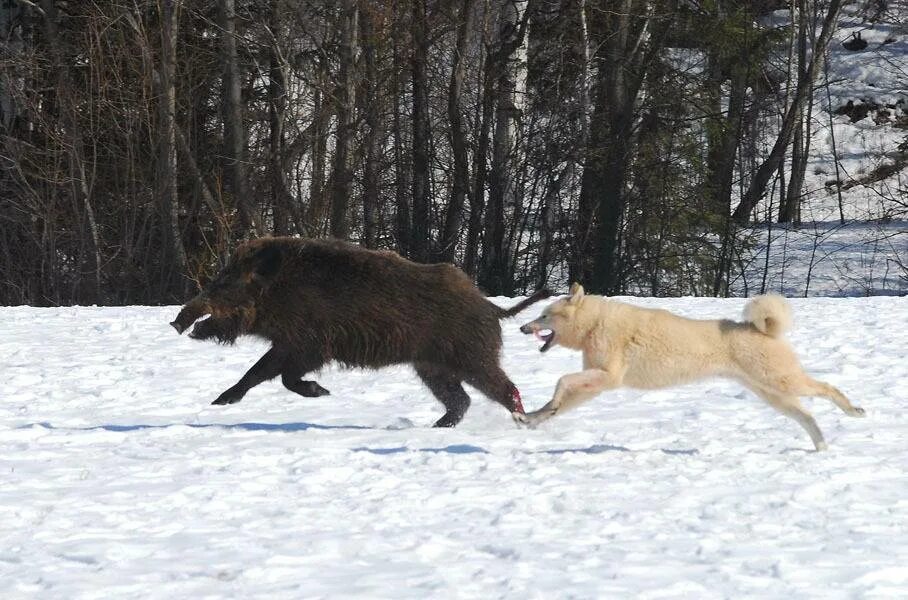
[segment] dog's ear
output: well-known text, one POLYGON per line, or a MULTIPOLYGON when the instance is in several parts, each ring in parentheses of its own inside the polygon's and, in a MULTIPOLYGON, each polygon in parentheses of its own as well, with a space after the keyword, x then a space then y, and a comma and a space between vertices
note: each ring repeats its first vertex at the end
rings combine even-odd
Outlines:
POLYGON ((584 288, 578 283, 576 282, 571 285, 569 303, 574 304, 578 303, 585 295, 584 288))

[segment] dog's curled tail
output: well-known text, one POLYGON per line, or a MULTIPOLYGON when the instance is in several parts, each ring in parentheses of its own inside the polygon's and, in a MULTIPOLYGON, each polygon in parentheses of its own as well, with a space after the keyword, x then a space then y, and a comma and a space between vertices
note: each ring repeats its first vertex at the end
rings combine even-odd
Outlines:
POLYGON ((752 324, 762 333, 774 338, 779 337, 789 329, 792 323, 792 313, 788 303, 784 297, 774 294, 755 296, 745 305, 743 319, 752 324))
POLYGON ((528 297, 512 307, 507 309, 499 308, 498 313, 499 319, 513 317, 529 306, 541 300, 551 297, 554 293, 550 290, 546 288, 538 290, 528 297))

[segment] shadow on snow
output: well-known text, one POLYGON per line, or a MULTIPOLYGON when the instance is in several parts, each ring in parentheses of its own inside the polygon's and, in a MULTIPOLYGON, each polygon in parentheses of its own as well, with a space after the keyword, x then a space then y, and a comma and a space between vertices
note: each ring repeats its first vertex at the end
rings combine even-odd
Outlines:
MULTIPOLYGON (((312 430, 375 430, 379 428, 356 425, 328 425, 303 422, 281 423, 268 423, 246 422, 230 424, 214 423, 141 424, 127 425, 108 424, 83 427, 58 427, 49 422, 38 422, 17 427, 18 430, 38 427, 49 430, 64 431, 105 431, 121 433, 145 430, 166 429, 174 427, 205 428, 221 428, 229 430, 255 431, 298 432, 312 430)), ((379 455, 389 455, 416 451, 421 452, 457 454, 491 454, 485 448, 468 444, 455 444, 442 447, 412 448, 405 446, 381 447, 362 447, 351 448, 352 452, 363 452, 379 455)), ((578 447, 534 450, 523 451, 524 454, 546 454, 550 455, 579 454, 601 454, 611 452, 635 452, 625 446, 606 444, 595 444, 588 447, 578 447)), ((670 449, 664 448, 660 451, 669 455, 685 455, 690 456, 698 454, 698 449, 670 449)))
POLYGON ((41 422, 32 424, 20 426, 19 429, 25 429, 33 427, 39 427, 51 430, 76 431, 96 431, 127 432, 151 429, 164 429, 181 426, 193 428, 219 428, 249 431, 264 431, 297 432, 311 430, 365 430, 374 428, 365 426, 349 425, 327 425, 303 422, 283 423, 264 423, 248 422, 228 424, 218 423, 183 423, 154 425, 150 424, 120 425, 100 425, 84 427, 58 427, 48 422, 41 422))

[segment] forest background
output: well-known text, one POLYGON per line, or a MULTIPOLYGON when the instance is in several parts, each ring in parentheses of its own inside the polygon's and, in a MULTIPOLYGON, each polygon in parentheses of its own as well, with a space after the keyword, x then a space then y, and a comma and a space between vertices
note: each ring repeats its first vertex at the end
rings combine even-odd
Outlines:
POLYGON ((491 295, 514 295, 579 279, 595 293, 660 295, 745 295, 771 289, 808 296, 815 265, 835 265, 835 284, 813 287, 827 294, 905 293, 908 288, 905 168, 908 164, 906 69, 908 9, 903 1, 725 0, 116 0, 106 1, 4 0, 0 5, 0 304, 178 304, 213 275, 240 241, 263 234, 345 238, 367 247, 391 249, 419 262, 453 261, 491 295))

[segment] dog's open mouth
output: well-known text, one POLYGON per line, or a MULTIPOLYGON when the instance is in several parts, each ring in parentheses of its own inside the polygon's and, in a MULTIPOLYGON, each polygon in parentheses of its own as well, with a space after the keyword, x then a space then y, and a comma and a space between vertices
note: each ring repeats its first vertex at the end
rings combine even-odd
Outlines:
POLYGON ((540 352, 546 352, 550 347, 554 340, 555 336, 554 331, 546 329, 538 330, 534 332, 536 338, 542 340, 544 343, 540 349, 540 352))

